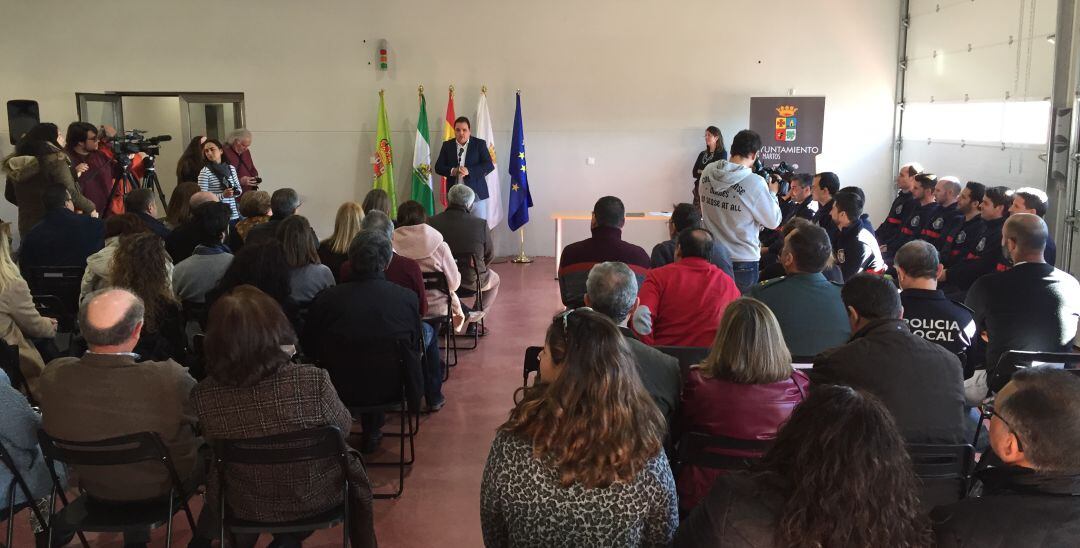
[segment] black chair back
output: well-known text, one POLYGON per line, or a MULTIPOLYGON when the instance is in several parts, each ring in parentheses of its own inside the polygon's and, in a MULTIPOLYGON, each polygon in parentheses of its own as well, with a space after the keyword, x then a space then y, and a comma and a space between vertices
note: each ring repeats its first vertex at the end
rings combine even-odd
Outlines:
POLYGON ((974 467, 974 449, 972 445, 964 444, 908 444, 907 448, 914 470, 922 485, 921 499, 924 509, 929 510, 934 507, 953 503, 965 497, 968 491, 970 475, 974 467))
POLYGON ((536 380, 539 380, 540 362, 540 353, 544 348, 541 346, 530 346, 525 349, 523 369, 523 385, 528 387, 530 374, 536 373, 536 380))
POLYGON ((987 384, 993 389, 1002 387, 1007 384, 1013 373, 1020 368, 1031 366, 1033 362, 1040 362, 1052 364, 1064 364, 1064 369, 1077 369, 1080 362, 1080 353, 1046 352, 1010 350, 1001 355, 997 363, 993 368, 988 370, 987 384))
MULTIPOLYGON (((12 478, 10 485, 0 485, 7 503, 0 511, 0 521, 12 520, 15 514, 25 508, 30 508, 39 523, 48 523, 36 505, 34 497, 6 447, 0 441, 0 463, 10 471, 12 478), (16 506, 15 501, 16 489, 21 491, 25 501, 16 506)), ((6 536, 6 546, 14 546, 13 541, 14 526, 13 522, 9 521, 6 536)))
POLYGON ((405 355, 409 344, 404 340, 379 337, 352 337, 347 340, 331 340, 324 337, 322 349, 317 366, 327 370, 342 402, 348 407, 370 407, 397 404, 401 402, 403 391, 407 391, 408 379, 405 367, 405 355))
POLYGON ((461 283, 457 293, 459 297, 471 297, 477 294, 481 286, 481 274, 480 265, 484 263, 474 254, 470 253, 455 259, 457 265, 461 276, 461 283))
POLYGON ((12 387, 28 395, 29 393, 29 386, 21 370, 20 357, 18 346, 8 344, 0 340, 0 367, 7 376, 11 382, 12 387))
POLYGON ((689 373, 691 366, 702 363, 711 349, 707 347, 664 346, 655 346, 656 349, 668 355, 676 358, 679 362, 680 369, 682 378, 686 378, 689 373))
POLYGON ((720 470, 732 471, 749 469, 773 445, 773 440, 749 440, 692 432, 687 432, 680 438, 678 445, 678 467, 690 465, 720 470))
MULTIPOLYGON (((51 296, 56 297, 59 301, 58 305, 50 304, 58 309, 53 317, 60 319, 74 319, 77 315, 79 307, 79 299, 81 288, 81 281, 85 268, 80 266, 57 266, 53 267, 27 267, 22 269, 22 273, 36 302, 38 297, 51 296)), ((66 330, 66 324, 60 327, 66 330)))
MULTIPOLYGON (((443 362, 444 366, 444 381, 449 378, 449 368, 457 365, 457 344, 453 331, 452 301, 447 278, 443 272, 422 272, 425 291, 436 291, 445 295, 446 314, 439 318, 426 318, 424 321, 435 326, 437 335, 440 328, 445 330, 443 347, 446 351, 443 362)), ((433 304, 429 301, 428 306, 433 304)))

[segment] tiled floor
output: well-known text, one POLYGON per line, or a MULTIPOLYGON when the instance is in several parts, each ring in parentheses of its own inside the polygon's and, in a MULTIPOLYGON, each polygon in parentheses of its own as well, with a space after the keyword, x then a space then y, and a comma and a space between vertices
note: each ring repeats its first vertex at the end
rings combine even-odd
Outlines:
MULTIPOLYGON (((521 265, 507 263, 494 266, 501 278, 502 288, 487 321, 489 334, 481 340, 479 349, 460 353, 460 365, 452 369, 450 380, 443 386, 448 403, 439 413, 424 418, 416 443, 416 462, 406 477, 404 494, 398 500, 375 500, 376 532, 381 547, 473 547, 482 545, 479 518, 479 497, 481 476, 490 443, 496 428, 507 416, 515 389, 521 385, 522 358, 525 346, 541 343, 551 316, 561 308, 557 284, 552 278, 553 258, 539 258, 533 264, 521 265)), ((304 543, 309 548, 341 546, 340 528, 316 533, 304 543)), ((368 469, 377 491, 392 487, 397 477, 396 467, 368 469)), ((33 546, 25 516, 18 515, 15 547, 33 546)), ((190 538, 190 531, 179 513, 172 545, 183 548, 190 538)), ((116 535, 88 535, 91 545, 97 547, 118 548, 122 543, 116 535)), ((154 533, 152 546, 165 546, 162 528, 154 533)), ((379 452, 377 459, 393 459, 397 453, 379 452)), ((383 448, 394 448, 397 440, 385 438, 383 448)), ((258 546, 265 546, 269 539, 265 535, 258 546)))

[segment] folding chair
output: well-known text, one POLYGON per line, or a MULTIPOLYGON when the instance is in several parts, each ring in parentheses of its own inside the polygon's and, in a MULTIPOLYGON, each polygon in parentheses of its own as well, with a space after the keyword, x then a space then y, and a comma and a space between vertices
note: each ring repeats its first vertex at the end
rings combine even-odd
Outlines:
POLYGON ((187 300, 182 301, 182 309, 184 316, 185 322, 193 322, 197 324, 201 330, 205 331, 208 319, 209 305, 205 302, 198 302, 187 300))
POLYGON ((685 379, 689 373, 691 366, 701 363, 705 359, 709 352, 710 348, 706 347, 664 346, 655 346, 656 349, 668 355, 676 358, 679 362, 681 377, 685 379))
POLYGON ((16 514, 29 507, 39 523, 44 524, 48 523, 37 507, 33 496, 25 480, 22 476, 5 446, 0 442, 0 463, 12 473, 12 481, 7 487, 7 507, 0 514, 0 521, 8 520, 5 546, 13 548, 14 526, 13 520, 16 514), (16 487, 22 491, 25 501, 17 505, 15 503, 16 487))
POLYGON ((41 314, 57 318, 59 331, 74 334, 79 307, 79 300, 81 288, 81 280, 86 267, 66 266, 57 266, 53 267, 26 267, 21 270, 40 312, 44 306, 49 312, 41 314))
POLYGON ((397 498, 403 493, 405 469, 413 464, 415 459, 415 437, 419 429, 419 406, 411 405, 408 400, 409 375, 405 363, 405 354, 408 350, 407 343, 403 340, 374 337, 357 337, 335 348, 332 353, 322 356, 317 365, 327 370, 340 398, 355 419, 366 413, 391 413, 401 411, 399 432, 385 434, 389 436, 399 437, 399 454, 397 462, 369 463, 368 467, 395 466, 399 467, 399 483, 396 491, 389 494, 376 493, 374 498, 397 498), (408 456, 406 459, 406 440, 408 444, 408 456))
POLYGON ((584 306, 584 296, 586 292, 586 283, 589 271, 597 262, 585 262, 571 264, 564 266, 558 270, 558 278, 561 300, 564 306, 568 308, 578 308, 584 306))
POLYGON ((971 473, 974 467, 974 446, 966 444, 908 444, 907 448, 916 475, 919 479, 922 487, 920 499, 924 510, 928 511, 938 506, 954 503, 964 498, 968 490, 971 473))
POLYGON ((442 329, 445 334, 445 345, 439 347, 447 352, 443 361, 444 369, 444 381, 449 378, 449 368, 457 365, 457 345, 453 327, 452 304, 448 282, 444 273, 440 272, 422 272, 425 290, 440 292, 446 296, 446 315, 438 318, 427 318, 423 320, 436 328, 436 337, 442 329))
POLYGON ((82 532, 115 532, 134 533, 167 525, 166 546, 170 547, 173 528, 173 515, 183 508, 191 530, 195 531, 195 522, 187 502, 194 490, 187 491, 179 478, 167 448, 155 432, 143 432, 90 442, 75 442, 53 438, 43 430, 39 430, 38 437, 53 483, 53 491, 50 496, 49 541, 51 546, 53 531, 57 528, 76 530, 85 548, 90 548, 82 532), (109 502, 94 500, 84 493, 69 503, 55 471, 54 462, 80 466, 118 466, 147 462, 156 460, 166 469, 171 482, 169 495, 155 500, 127 502, 109 502), (56 495, 60 497, 63 507, 58 513, 53 511, 56 495))
MULTIPOLYGON (((457 261, 460 273, 469 273, 473 281, 474 290, 459 288, 456 292, 459 298, 474 298, 473 308, 479 311, 483 311, 483 304, 482 279, 479 267, 480 261, 475 254, 469 254, 457 261)), ((472 336, 472 345, 467 347, 463 346, 457 347, 462 350, 472 350, 477 348, 480 337, 486 334, 486 328, 485 319, 482 315, 472 336)))
POLYGON ((525 349, 523 372, 523 386, 529 386, 529 377, 531 373, 536 373, 536 380, 539 380, 540 376, 539 356, 544 347, 539 346, 530 346, 525 349))
POLYGON ((1032 366, 1034 362, 1038 362, 1050 364, 1063 364, 1065 369, 1076 369, 1080 361, 1080 354, 1072 353, 1023 351, 1016 350, 1010 350, 1002 354, 994 368, 987 371, 987 385, 1002 387, 1007 384, 1013 373, 1020 368, 1032 366))
POLYGON ((676 475, 684 466, 691 465, 718 470, 733 471, 750 469, 773 444, 773 440, 755 440, 741 439, 724 436, 692 432, 684 433, 679 441, 677 451, 677 462, 676 475))
POLYGON ((315 428, 289 433, 251 439, 221 440, 214 442, 214 458, 219 487, 220 537, 225 547, 226 532, 249 534, 302 532, 331 528, 340 523, 343 528, 343 546, 348 547, 349 543, 349 497, 348 458, 349 450, 341 431, 336 426, 323 426, 315 428), (230 465, 257 466, 270 466, 308 463, 326 459, 333 459, 338 463, 343 478, 342 503, 312 516, 284 522, 264 522, 235 518, 229 511, 227 497, 227 477, 226 468, 230 465))
POLYGON ((8 344, 0 340, 0 367, 7 376, 11 382, 12 387, 26 395, 32 406, 36 404, 31 397, 28 384, 21 370, 20 357, 18 346, 8 344))

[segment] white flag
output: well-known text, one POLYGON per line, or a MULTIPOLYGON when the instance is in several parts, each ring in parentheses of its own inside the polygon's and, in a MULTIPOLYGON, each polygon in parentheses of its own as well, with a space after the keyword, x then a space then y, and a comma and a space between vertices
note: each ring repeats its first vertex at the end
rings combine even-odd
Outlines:
POLYGON ((487 103, 486 89, 481 93, 477 110, 477 118, 476 136, 486 141, 494 169, 485 177, 489 194, 486 204, 486 218, 490 231, 500 224, 504 216, 498 165, 495 151, 493 126, 487 103))

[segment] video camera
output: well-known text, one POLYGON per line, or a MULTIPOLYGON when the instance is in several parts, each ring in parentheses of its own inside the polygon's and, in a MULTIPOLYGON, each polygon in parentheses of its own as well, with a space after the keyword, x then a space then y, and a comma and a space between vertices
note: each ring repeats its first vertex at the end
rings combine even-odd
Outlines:
POLYGON ((147 138, 144 130, 133 129, 115 137, 110 144, 115 156, 123 162, 122 158, 126 159, 128 154, 143 153, 152 156, 156 156, 160 154, 160 143, 172 140, 172 136, 168 135, 160 135, 147 138))
POLYGON ((758 158, 753 167, 753 172, 761 177, 768 183, 774 179, 778 181, 778 185, 777 196, 782 197, 788 194, 790 190, 790 182, 795 173, 794 168, 789 166, 784 162, 768 167, 758 158))

